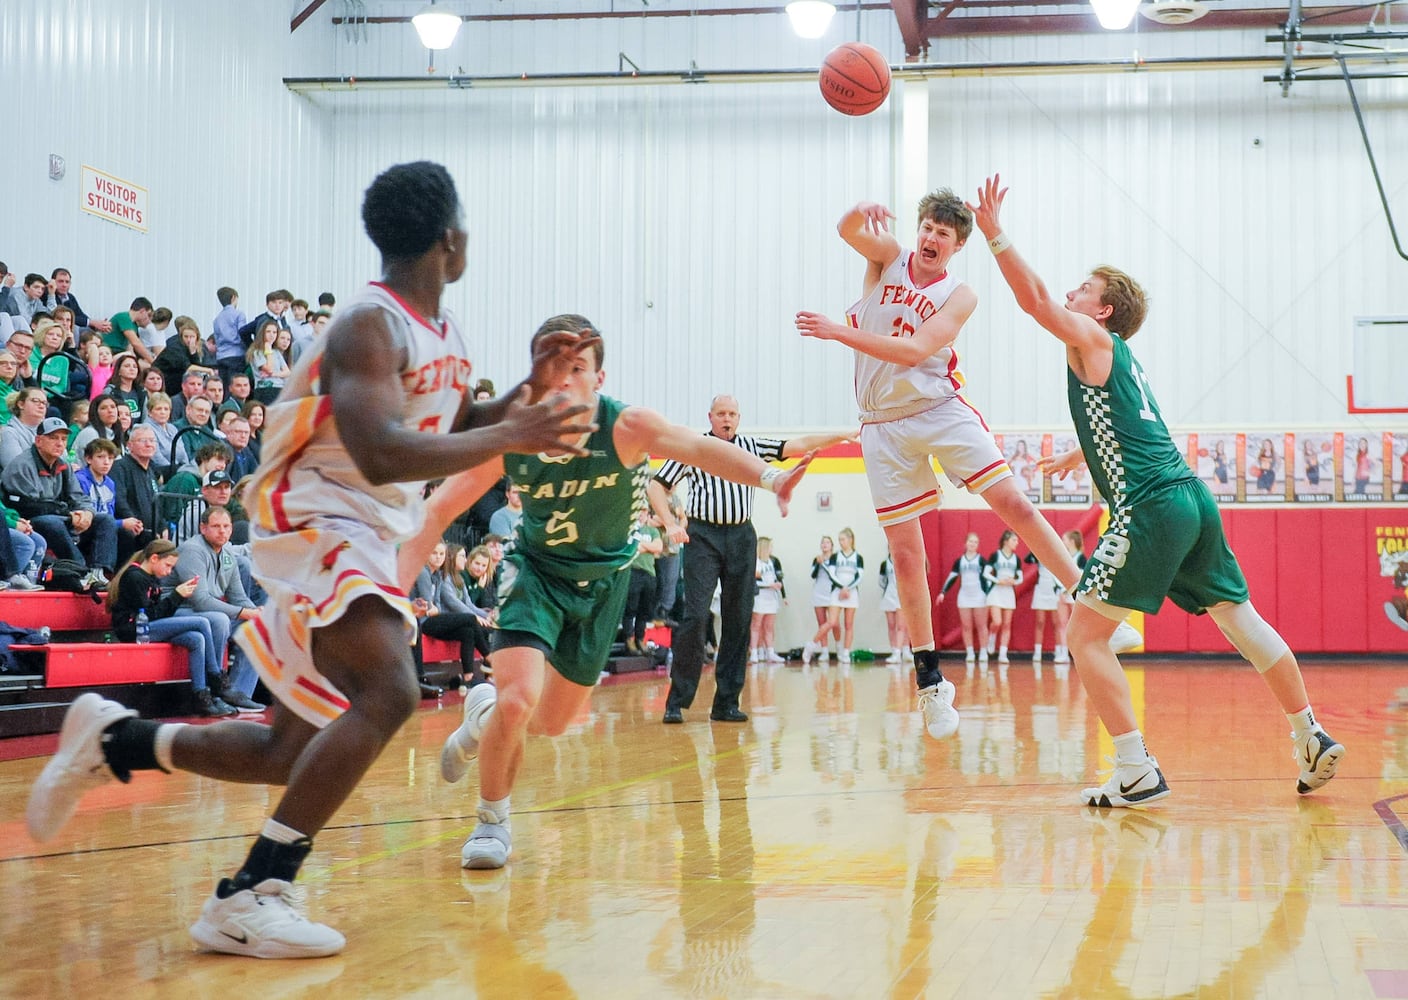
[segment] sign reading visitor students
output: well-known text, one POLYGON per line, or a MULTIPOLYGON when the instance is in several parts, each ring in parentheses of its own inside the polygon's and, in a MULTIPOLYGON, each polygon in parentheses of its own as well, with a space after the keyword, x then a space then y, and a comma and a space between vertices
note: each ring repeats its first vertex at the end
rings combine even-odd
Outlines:
POLYGON ((147 189, 86 165, 82 165, 82 179, 81 208, 85 212, 144 233, 148 231, 148 194, 147 189))

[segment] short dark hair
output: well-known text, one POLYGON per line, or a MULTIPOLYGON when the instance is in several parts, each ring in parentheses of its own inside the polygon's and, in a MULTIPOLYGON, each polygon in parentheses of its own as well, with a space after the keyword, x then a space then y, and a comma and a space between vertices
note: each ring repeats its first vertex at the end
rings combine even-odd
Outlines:
POLYGON ((973 217, 962 199, 949 188, 944 188, 928 194, 918 204, 918 225, 922 225, 926 219, 940 225, 947 225, 953 228, 960 242, 966 241, 971 234, 973 226, 973 217))
POLYGON ((200 515, 199 522, 202 526, 207 526, 212 516, 218 513, 224 515, 234 520, 227 506, 211 504, 206 506, 200 515))
POLYGON ((293 297, 291 292, 285 289, 277 289, 270 292, 266 295, 266 303, 272 302, 276 300, 282 300, 291 301, 293 297))
POLYGON ((139 310, 154 311, 153 303, 149 299, 144 296, 139 296, 133 299, 128 310, 139 310))
POLYGON ((61 274, 72 277, 71 273, 67 268, 61 267, 56 267, 51 273, 51 279, 56 279, 61 274))
POLYGON ((217 290, 217 298, 222 307, 226 307, 232 304, 234 299, 238 297, 238 293, 236 289, 228 286, 223 286, 217 290))
POLYGON ((199 465, 214 457, 221 456, 225 457, 227 462, 233 460, 233 450, 223 442, 210 442, 197 449, 193 458, 195 464, 199 465))
POLYGON ((0 261, 0 277, 6 276, 9 273, 7 265, 2 261, 0 261))
POLYGON ((22 284, 27 286, 37 282, 47 284, 47 280, 41 274, 35 273, 27 273, 22 284))
POLYGON ((602 369, 604 360, 604 345, 599 332, 589 320, 578 314, 563 314, 553 317, 544 322, 535 333, 531 343, 535 345, 540 338, 556 332, 568 332, 580 334, 594 334, 598 338, 592 349, 598 371, 602 369))
POLYGON ((108 454, 115 458, 121 454, 118 446, 113 440, 102 438, 94 438, 84 447, 83 458, 88 459, 100 452, 108 454))
POLYGON ((293 299, 291 302, 291 307, 296 308, 301 307, 306 310, 310 308, 308 302, 302 299, 293 299))
POLYGON ((332 292, 322 292, 318 297, 318 304, 320 307, 329 306, 327 307, 335 306, 336 300, 332 292))
POLYGON ((154 310, 152 319, 154 324, 165 323, 171 323, 173 316, 172 312, 168 307, 159 307, 154 310))
POLYGON ((457 227, 460 215, 460 204, 453 180, 442 165, 426 161, 394 165, 377 177, 366 191, 362 208, 365 231, 385 259, 406 259, 418 257, 429 251, 448 229, 457 227))

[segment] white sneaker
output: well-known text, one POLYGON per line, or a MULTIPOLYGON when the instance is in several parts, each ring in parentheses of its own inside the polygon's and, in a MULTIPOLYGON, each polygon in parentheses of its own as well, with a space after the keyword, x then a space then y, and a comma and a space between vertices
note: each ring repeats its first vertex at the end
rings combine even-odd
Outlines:
POLYGON ((90 692, 76 699, 65 714, 56 755, 47 763, 32 788, 26 812, 26 822, 31 837, 40 843, 52 839, 71 817, 81 797, 91 788, 116 779, 106 762, 101 743, 102 732, 121 719, 137 717, 137 712, 90 692))
POLYGON ((1066 647, 1059 645, 1056 649, 1053 662, 1056 664, 1068 664, 1070 661, 1066 647))
POLYGON ((1170 795, 1169 789, 1155 759, 1151 755, 1144 760, 1132 763, 1123 762, 1106 757, 1114 766, 1111 775, 1102 786, 1083 789, 1080 794, 1082 804, 1094 807, 1120 807, 1139 808, 1170 795))
POLYGON ((1039 664, 1042 660, 1042 646, 1035 646, 1032 655, 1032 662, 1039 664))
POLYGON ((750 650, 749 663, 758 663, 761 659, 761 653, 759 649, 755 648, 750 650))
POLYGON ((928 734, 935 739, 944 739, 954 734, 958 729, 960 718, 952 704, 955 693, 954 685, 949 680, 943 680, 935 686, 919 691, 919 708, 923 714, 928 734))
POLYGON ((803 650, 802 659, 804 664, 809 664, 818 654, 821 647, 811 641, 805 643, 803 650))
POLYGON ((970 665, 976 662, 976 656, 975 651, 971 648, 966 650, 965 663, 970 664, 970 665))
POLYGON ((191 937, 203 948, 217 952, 268 959, 321 957, 338 953, 345 947, 345 936, 328 926, 310 921, 295 904, 303 899, 286 880, 267 879, 250 889, 238 891, 224 898, 215 893, 204 903, 200 919, 190 927, 191 937))
POLYGON ((1006 664, 1010 663, 1006 647, 1002 647, 999 652, 997 659, 999 664, 1006 664))
POLYGON ((447 738, 440 755, 440 768, 442 777, 446 782, 455 783, 463 777, 467 770, 469 762, 477 753, 480 738, 489 715, 496 703, 497 691, 493 684, 477 684, 469 693, 464 700, 462 723, 447 738))
POLYGON ((1110 650, 1117 655, 1138 648, 1144 644, 1144 637, 1126 621, 1121 621, 1109 640, 1110 650))
POLYGON ((985 664, 989 662, 990 656, 989 651, 985 648, 980 651, 978 657, 980 663, 985 664))
POLYGON ((770 663, 782 663, 786 662, 785 658, 780 655, 774 648, 768 647, 765 651, 764 661, 770 663))
POLYGON ((851 650, 843 648, 839 652, 838 656, 839 662, 844 664, 851 662, 851 650))
POLYGON ((22 592, 39 591, 43 589, 40 585, 29 580, 23 573, 18 573, 11 576, 5 581, 9 589, 22 592))
POLYGON ((1296 790, 1303 795, 1322 787, 1335 776, 1338 764, 1346 749, 1322 730, 1313 730, 1294 738, 1295 744, 1294 758, 1300 767, 1296 790))
POLYGON ((913 662, 913 655, 911 650, 907 647, 901 651, 901 655, 902 661, 909 662, 913 662))
POLYGON ((509 820, 499 823, 497 815, 490 810, 481 808, 477 813, 479 823, 462 848, 462 869, 498 869, 503 868, 511 851, 511 829, 509 820))

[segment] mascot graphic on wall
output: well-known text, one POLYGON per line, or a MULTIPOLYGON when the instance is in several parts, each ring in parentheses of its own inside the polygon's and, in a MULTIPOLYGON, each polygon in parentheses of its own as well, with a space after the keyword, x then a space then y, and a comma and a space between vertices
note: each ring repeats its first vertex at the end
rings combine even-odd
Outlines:
POLYGON ((1376 530, 1376 549, 1379 560, 1381 576, 1392 579, 1393 595, 1384 605, 1384 610, 1390 622, 1408 632, 1408 529, 1403 526, 1378 526, 1376 530))

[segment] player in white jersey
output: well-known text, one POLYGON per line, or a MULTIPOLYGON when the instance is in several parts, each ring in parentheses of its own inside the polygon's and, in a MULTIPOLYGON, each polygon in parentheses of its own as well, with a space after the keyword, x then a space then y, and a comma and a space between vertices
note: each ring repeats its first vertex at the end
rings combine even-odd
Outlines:
POLYGON ((272 724, 159 725, 93 693, 80 696, 65 717, 58 751, 35 784, 26 817, 31 834, 41 842, 57 834, 89 787, 145 769, 180 769, 226 780, 289 786, 237 874, 220 882, 190 932, 199 945, 211 950, 262 958, 312 957, 337 953, 346 943, 340 932, 308 920, 291 885, 313 841, 419 702, 419 691, 409 644, 416 623, 405 592, 396 584, 396 543, 420 528, 422 485, 503 454, 567 447, 594 428, 585 406, 566 406, 561 396, 531 405, 570 370, 578 350, 595 339, 568 333, 539 342, 528 382, 499 401, 472 403, 464 335, 441 310, 442 289, 464 273, 466 237, 454 184, 443 166, 422 162, 391 167, 369 187, 361 212, 368 234, 382 255, 384 278, 337 318, 319 344, 301 358, 268 418, 269 431, 251 505, 255 570, 272 600, 244 632, 242 644, 279 700, 272 724))
POLYGON ((954 486, 979 494, 1068 588, 1075 585, 1080 575, 1053 529, 1018 488, 982 417, 960 394, 963 383, 953 343, 978 302, 973 289, 948 272, 948 265, 970 235, 974 219, 962 200, 946 188, 925 196, 919 204, 916 250, 904 250, 889 231, 890 210, 878 203, 861 201, 837 223, 840 236, 867 260, 863 297, 848 311, 845 325, 813 312, 798 312, 795 323, 803 336, 840 342, 856 351, 856 396, 861 409, 861 445, 873 501, 894 558, 895 574, 916 663, 915 675, 929 735, 941 739, 957 731, 958 715, 952 706, 954 686, 943 678, 934 641, 922 535, 917 518, 940 503, 929 457, 935 457, 954 486))

